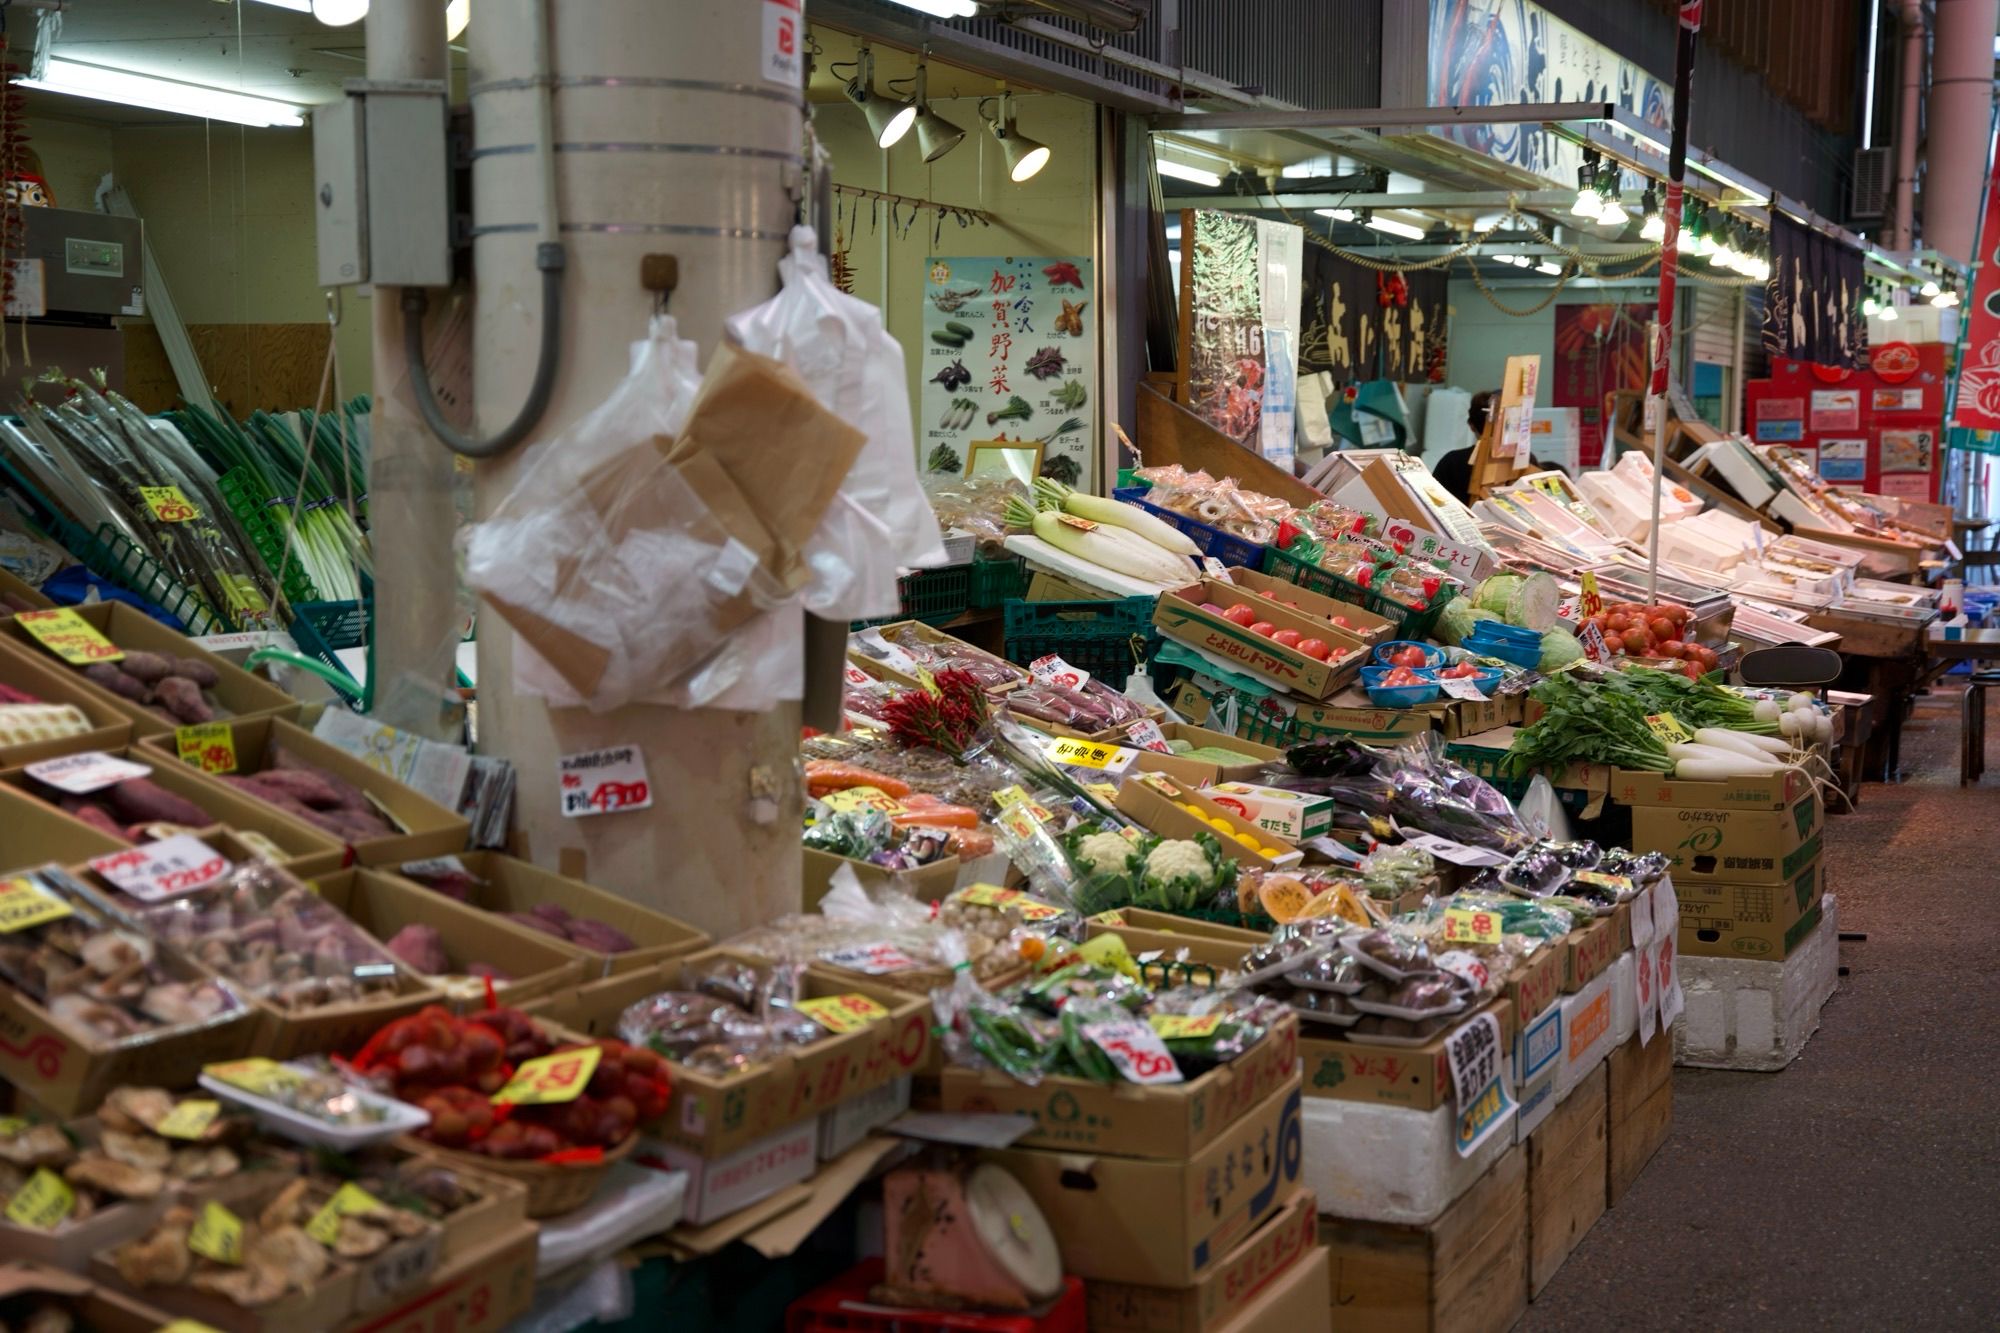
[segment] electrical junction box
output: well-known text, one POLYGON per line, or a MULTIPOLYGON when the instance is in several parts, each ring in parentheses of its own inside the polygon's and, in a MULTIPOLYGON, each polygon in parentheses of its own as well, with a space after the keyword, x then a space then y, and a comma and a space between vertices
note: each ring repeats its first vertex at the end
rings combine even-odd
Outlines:
POLYGON ((314 112, 319 277, 324 285, 372 284, 429 288, 449 286, 452 278, 452 176, 447 137, 448 108, 446 86, 442 81, 349 81, 345 101, 314 112))
POLYGON ((316 107, 312 110, 318 279, 321 286, 341 286, 369 281, 366 170, 362 132, 364 111, 361 97, 347 96, 336 102, 316 107))

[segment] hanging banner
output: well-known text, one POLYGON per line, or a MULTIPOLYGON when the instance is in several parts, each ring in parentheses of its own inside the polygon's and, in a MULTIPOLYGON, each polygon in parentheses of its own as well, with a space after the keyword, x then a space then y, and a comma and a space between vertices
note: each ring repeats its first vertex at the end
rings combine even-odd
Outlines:
MULTIPOLYGON (((2000 430, 2000 260, 2000 166, 1997 162, 1989 184, 1979 235, 1986 259, 1974 267, 1972 290, 1964 306, 1964 331, 1958 385, 1949 426, 1978 432, 2000 430)), ((1990 452, 2000 451, 2000 443, 1953 438, 1952 446, 1990 452)))
POLYGON ((1093 265, 1089 258, 933 257, 927 260, 922 312, 920 446, 924 473, 962 473, 974 442, 1002 440, 1042 443, 1041 474, 1070 485, 1088 485, 1097 419, 1097 347, 1093 265))
POLYGON ((1595 468, 1602 459, 1604 439, 1604 405, 1609 395, 1618 390, 1643 390, 1647 384, 1648 356, 1647 325, 1657 312, 1650 304, 1559 304, 1554 307, 1554 360, 1551 400, 1553 407, 1574 409, 1578 415, 1575 467, 1595 468))
POLYGON ((1397 383, 1444 382, 1448 315, 1448 276, 1442 271, 1383 273, 1367 268, 1314 243, 1305 247, 1302 304, 1303 334, 1299 352, 1300 374, 1328 373, 1333 386, 1382 379, 1397 383))
POLYGON ((1302 228, 1227 212, 1184 209, 1180 302, 1181 402, 1236 442, 1289 469, 1294 435, 1303 240, 1302 228))
POLYGON ((1762 338, 1766 353, 1836 368, 1866 369, 1869 363, 1866 320, 1858 306, 1866 290, 1861 252, 1791 221, 1779 212, 1771 220, 1772 275, 1767 288, 1762 338))

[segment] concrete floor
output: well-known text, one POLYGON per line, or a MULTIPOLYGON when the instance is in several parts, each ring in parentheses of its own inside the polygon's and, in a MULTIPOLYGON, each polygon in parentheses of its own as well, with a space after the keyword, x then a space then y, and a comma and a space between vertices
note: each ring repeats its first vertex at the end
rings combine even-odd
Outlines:
POLYGON ((1799 1060, 1776 1074, 1676 1069, 1672 1134, 1628 1194, 1596 1224, 1517 1328, 1524 1331, 1564 1329, 1995 1329, 2000 1319, 2000 972, 2000 752, 1979 787, 1958 787, 1958 691, 1948 683, 1905 729, 1903 784, 1866 786, 1859 810, 1831 818, 1826 840, 1841 929, 1869 935, 1842 945, 1842 964, 1849 969, 1799 1060))

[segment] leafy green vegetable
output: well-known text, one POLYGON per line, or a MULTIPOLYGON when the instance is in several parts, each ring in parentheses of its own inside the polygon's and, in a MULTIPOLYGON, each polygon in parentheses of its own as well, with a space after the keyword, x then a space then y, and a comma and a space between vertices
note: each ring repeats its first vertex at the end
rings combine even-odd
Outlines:
POLYGON ((1647 708, 1636 694, 1604 683, 1581 680, 1573 673, 1551 676, 1534 687, 1532 694, 1547 710, 1539 720, 1519 731, 1503 762, 1510 776, 1523 777, 1538 769, 1553 773, 1580 759, 1632 769, 1667 772, 1674 765, 1661 740, 1646 723, 1647 714, 1658 710, 1647 708))
POLYGON ((1554 672, 1584 657, 1581 645, 1577 638, 1566 630, 1555 628, 1544 632, 1541 645, 1541 655, 1536 668, 1544 674, 1554 672))

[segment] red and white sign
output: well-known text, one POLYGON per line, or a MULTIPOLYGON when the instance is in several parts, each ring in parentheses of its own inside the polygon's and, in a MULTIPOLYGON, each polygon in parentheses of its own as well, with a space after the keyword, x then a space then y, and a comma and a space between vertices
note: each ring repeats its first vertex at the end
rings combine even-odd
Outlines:
POLYGON ((825 961, 835 966, 870 975, 882 975, 915 970, 925 965, 894 946, 884 942, 866 945, 852 946, 823 952, 821 956, 825 961))
POLYGON ((763 7, 762 74, 766 81, 796 90, 803 90, 803 24, 799 0, 765 0, 763 7))
POLYGON ((1158 1034, 1149 1024, 1131 1019, 1082 1024, 1081 1030, 1084 1036, 1102 1050, 1126 1080, 1139 1084, 1177 1083, 1183 1081, 1183 1075, 1158 1034))
POLYGON ((101 752, 86 752, 28 765, 25 771, 37 780, 71 794, 82 795, 150 774, 150 766, 122 760, 101 752))
POLYGON ((562 756, 559 761, 559 788, 562 816, 573 818, 646 808, 654 804, 641 752, 636 746, 626 745, 562 756))
POLYGON ((144 902, 157 902, 193 892, 217 882, 233 868, 230 861, 192 835, 181 835, 91 860, 90 867, 123 892, 144 902))
POLYGON ((1143 719, 1130 725, 1126 732, 1126 738, 1141 749, 1162 753, 1171 753, 1171 748, 1158 723, 1150 719, 1143 719))
POLYGON ((1092 678, 1089 673, 1068 663, 1058 655, 1050 654, 1037 659, 1028 665, 1032 677, 1041 683, 1073 691, 1081 690, 1092 678))

